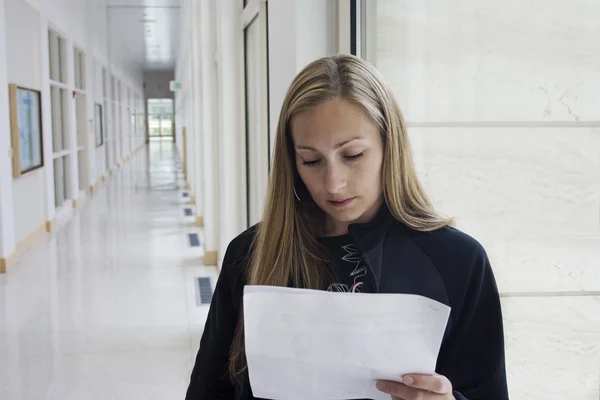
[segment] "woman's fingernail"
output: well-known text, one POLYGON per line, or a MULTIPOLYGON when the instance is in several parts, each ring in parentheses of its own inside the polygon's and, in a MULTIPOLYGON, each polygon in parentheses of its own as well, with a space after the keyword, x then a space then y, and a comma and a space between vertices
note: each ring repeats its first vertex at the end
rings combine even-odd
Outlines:
POLYGON ((412 385, 414 381, 414 379, 413 378, 409 376, 405 376, 403 379, 403 383, 407 385, 412 385))
POLYGON ((376 383, 376 388, 379 390, 385 390, 385 388, 386 386, 384 382, 378 381, 376 383))

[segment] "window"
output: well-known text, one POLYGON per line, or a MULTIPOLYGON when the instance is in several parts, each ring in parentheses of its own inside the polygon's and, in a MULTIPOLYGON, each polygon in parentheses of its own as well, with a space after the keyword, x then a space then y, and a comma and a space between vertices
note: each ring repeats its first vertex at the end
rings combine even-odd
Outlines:
POLYGON ((69 162, 69 157, 71 153, 70 124, 68 111, 69 107, 70 95, 67 83, 66 58, 66 47, 64 38, 53 29, 49 29, 48 33, 49 47, 49 52, 50 86, 52 136, 53 142, 54 176, 55 206, 60 209, 70 197, 69 190, 69 179, 70 175, 69 162))

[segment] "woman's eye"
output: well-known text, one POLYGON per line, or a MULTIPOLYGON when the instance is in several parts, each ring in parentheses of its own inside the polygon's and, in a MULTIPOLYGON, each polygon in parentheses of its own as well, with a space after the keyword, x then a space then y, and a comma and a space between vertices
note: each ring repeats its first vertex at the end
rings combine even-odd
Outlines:
POLYGON ((353 155, 345 156, 345 158, 352 161, 352 160, 356 160, 363 156, 363 152, 353 155))
POLYGON ((308 166, 317 164, 320 160, 315 160, 313 161, 303 161, 303 165, 307 165, 308 166))

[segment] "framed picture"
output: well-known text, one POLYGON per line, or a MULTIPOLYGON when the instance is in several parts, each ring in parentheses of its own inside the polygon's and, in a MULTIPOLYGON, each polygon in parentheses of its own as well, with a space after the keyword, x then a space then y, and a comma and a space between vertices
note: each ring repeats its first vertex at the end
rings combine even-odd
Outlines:
POLYGON ((44 166, 43 153, 42 120, 41 107, 41 92, 36 90, 16 85, 10 83, 9 88, 10 119, 13 168, 13 177, 18 178, 27 173, 44 166))
POLYGON ((95 116, 95 141, 96 147, 102 146, 104 142, 103 127, 103 112, 101 104, 96 103, 94 112, 95 116))

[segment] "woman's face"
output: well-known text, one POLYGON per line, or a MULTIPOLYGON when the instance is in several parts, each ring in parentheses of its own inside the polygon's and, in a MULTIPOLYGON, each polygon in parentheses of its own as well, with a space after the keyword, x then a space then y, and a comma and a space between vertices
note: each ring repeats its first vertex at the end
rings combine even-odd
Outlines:
POLYGON ((291 122, 291 128, 295 151, 295 158, 297 169, 313 200, 327 215, 325 230, 327 235, 340 235, 346 233, 348 225, 355 222, 367 222, 374 218, 382 202, 382 179, 383 143, 378 128, 367 116, 359 105, 340 99, 333 99, 296 115, 291 122))

